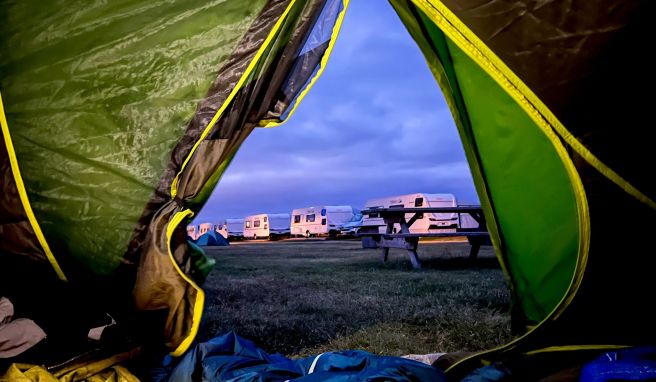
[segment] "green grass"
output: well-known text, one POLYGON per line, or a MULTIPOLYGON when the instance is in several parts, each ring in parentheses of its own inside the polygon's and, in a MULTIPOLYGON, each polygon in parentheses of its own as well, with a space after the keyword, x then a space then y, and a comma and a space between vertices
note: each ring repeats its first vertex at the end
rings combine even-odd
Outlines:
POLYGON ((333 350, 352 348, 366 350, 373 353, 394 355, 483 350, 505 343, 510 339, 509 294, 502 273, 491 249, 484 247, 474 265, 467 261, 468 243, 420 243, 419 254, 425 269, 413 271, 403 251, 392 250, 387 264, 381 264, 379 250, 362 249, 358 241, 284 241, 286 242, 240 244, 227 247, 206 248, 207 253, 218 261, 204 286, 207 296, 201 340, 232 330, 252 340, 269 352, 278 352, 292 356, 302 356, 333 350))

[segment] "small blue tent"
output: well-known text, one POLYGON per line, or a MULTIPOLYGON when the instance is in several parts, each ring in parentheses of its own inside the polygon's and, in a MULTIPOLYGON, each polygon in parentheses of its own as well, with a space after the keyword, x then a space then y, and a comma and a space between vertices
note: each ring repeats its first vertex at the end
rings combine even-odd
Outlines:
POLYGON ((209 231, 199 237, 195 242, 196 245, 201 246, 225 246, 229 245, 228 241, 222 235, 215 231, 209 231))

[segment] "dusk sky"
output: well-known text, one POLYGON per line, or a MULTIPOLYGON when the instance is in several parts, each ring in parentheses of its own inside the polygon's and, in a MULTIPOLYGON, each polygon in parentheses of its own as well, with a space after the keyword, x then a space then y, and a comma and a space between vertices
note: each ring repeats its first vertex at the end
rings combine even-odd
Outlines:
POLYGON ((196 223, 231 218, 238 218, 257 213, 290 213, 292 209, 316 205, 350 205, 361 209, 367 199, 411 193, 454 193, 461 203, 478 202, 469 170, 453 119, 437 84, 429 70, 420 51, 391 7, 384 2, 352 1, 348 10, 339 36, 326 69, 288 122, 279 127, 269 129, 257 128, 243 145, 205 206, 195 219, 196 223))

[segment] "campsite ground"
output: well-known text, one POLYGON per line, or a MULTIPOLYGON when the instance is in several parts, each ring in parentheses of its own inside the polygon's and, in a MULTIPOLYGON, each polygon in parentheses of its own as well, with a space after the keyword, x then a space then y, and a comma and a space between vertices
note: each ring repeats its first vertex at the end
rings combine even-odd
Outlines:
POLYGON ((218 261, 204 286, 207 293, 206 307, 200 339, 204 340, 230 330, 254 341, 268 351, 294 356, 301 356, 339 349, 356 348, 380 354, 398 355, 486 349, 505 342, 510 338, 509 293, 491 247, 483 247, 477 261, 472 265, 467 260, 469 245, 465 242, 436 242, 419 244, 419 254, 425 269, 413 272, 403 252, 391 250, 389 263, 381 264, 378 250, 362 249, 359 241, 300 241, 236 243, 228 247, 206 247, 207 253, 218 261))

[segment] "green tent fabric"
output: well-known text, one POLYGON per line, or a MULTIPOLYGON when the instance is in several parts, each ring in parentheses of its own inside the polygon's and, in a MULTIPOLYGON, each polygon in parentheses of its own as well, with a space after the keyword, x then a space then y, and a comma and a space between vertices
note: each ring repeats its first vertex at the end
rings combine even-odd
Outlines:
POLYGON ((644 171, 654 132, 643 127, 649 110, 646 99, 640 96, 641 78, 649 70, 644 63, 626 58, 644 51, 640 40, 649 33, 646 16, 654 5, 636 2, 580 4, 517 2, 466 3, 451 1, 390 1, 420 47, 450 105, 460 133, 498 255, 510 282, 515 302, 514 323, 526 326, 525 334, 506 346, 462 360, 448 370, 455 380, 474 368, 492 361, 533 357, 542 353, 577 352, 655 342, 654 317, 641 296, 649 288, 649 274, 655 263, 648 243, 643 240, 654 227, 656 189, 644 171), (620 223, 619 215, 631 217, 620 223))
MULTIPOLYGON (((182 354, 193 341, 203 309, 201 278, 186 242, 185 224, 202 207, 241 144, 254 128, 276 126, 288 119, 325 66, 349 1, 329 0, 278 0, 163 3, 129 0, 76 7, 58 0, 44 4, 30 0, 19 2, 0 1, 0 84, 3 143, 0 147, 0 179, 4 179, 0 201, 0 262, 11 265, 14 275, 28 274, 33 267, 48 268, 51 276, 40 283, 66 282, 84 287, 96 299, 128 310, 165 312, 164 336, 174 355, 182 354)), ((513 293, 513 324, 525 334, 506 346, 465 359, 448 370, 453 379, 486 362, 547 352, 604 349, 656 341, 653 313, 644 299, 656 261, 649 240, 656 216, 656 194, 649 155, 655 134, 649 126, 650 98, 643 95, 651 72, 644 39, 651 34, 647 18, 656 5, 635 0, 596 3, 468 2, 425 0, 389 0, 423 54, 447 100, 458 128, 493 242, 513 293)))
MULTIPOLYGON (((0 250, 4 263, 19 268, 13 274, 25 273, 47 261, 54 269, 51 276, 81 286, 94 299, 143 311, 166 311, 164 338, 174 354, 182 354, 194 339, 203 309, 203 292, 194 280, 183 224, 201 207, 241 143, 256 126, 272 126, 286 119, 317 73, 345 8, 344 2, 309 0, 248 1, 231 0, 180 4, 125 1, 75 7, 65 2, 2 2, 0 57, 3 144, 0 168, 7 183, 0 201, 2 236, 0 250), (18 259, 31 258, 24 266, 18 259)), ((55 280, 40 280, 44 285, 55 280)))

